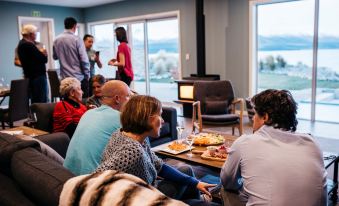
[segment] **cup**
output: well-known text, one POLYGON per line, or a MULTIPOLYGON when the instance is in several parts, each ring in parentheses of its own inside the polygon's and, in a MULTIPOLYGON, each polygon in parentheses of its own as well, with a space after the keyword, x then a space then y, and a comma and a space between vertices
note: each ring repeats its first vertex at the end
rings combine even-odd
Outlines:
POLYGON ((209 153, 210 156, 214 156, 215 152, 216 154, 217 148, 218 147, 212 146, 208 146, 207 149, 209 153))

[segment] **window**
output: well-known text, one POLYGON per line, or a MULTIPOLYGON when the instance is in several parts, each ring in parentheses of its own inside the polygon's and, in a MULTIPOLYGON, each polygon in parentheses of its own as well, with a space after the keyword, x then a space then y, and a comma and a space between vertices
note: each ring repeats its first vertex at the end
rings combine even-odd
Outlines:
POLYGON ((164 14, 148 15, 147 18, 138 17, 125 20, 113 20, 106 23, 89 23, 90 32, 95 36, 94 49, 100 51, 100 57, 103 64, 103 69, 96 69, 96 72, 102 74, 106 77, 115 78, 115 67, 108 66, 107 63, 111 58, 116 58, 116 51, 119 43, 115 38, 114 29, 122 25, 127 30, 129 43, 132 53, 132 64, 134 72, 134 80, 131 88, 141 94, 148 94, 156 97, 164 102, 171 102, 177 98, 177 85, 173 82, 179 78, 180 69, 179 58, 179 22, 177 16, 177 12, 164 14))
POLYGON ((339 108, 339 60, 335 57, 339 55, 339 29, 335 27, 335 21, 339 16, 335 11, 339 6, 339 2, 334 0, 301 0, 295 1, 259 3, 263 1, 254 1, 253 6, 254 11, 252 18, 255 20, 251 30, 253 33, 253 45, 252 75, 254 91, 256 93, 268 88, 279 89, 286 89, 290 91, 298 103, 298 118, 312 120, 318 120, 332 122, 339 122, 339 117, 334 115, 339 108), (313 26, 319 22, 319 30, 313 26), (319 17, 317 14, 319 10, 319 17))

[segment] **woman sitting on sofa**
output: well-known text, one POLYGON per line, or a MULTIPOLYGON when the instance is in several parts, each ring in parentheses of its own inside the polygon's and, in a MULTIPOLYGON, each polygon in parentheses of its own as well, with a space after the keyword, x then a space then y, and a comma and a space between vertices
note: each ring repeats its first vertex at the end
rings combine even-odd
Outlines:
POLYGON ((62 80, 60 86, 60 93, 62 97, 62 100, 56 104, 53 115, 53 132, 66 132, 69 136, 71 138, 79 122, 82 115, 86 112, 87 108, 81 103, 83 91, 81 89, 81 85, 80 81, 73 77, 69 77, 62 80))
POLYGON ((138 95, 132 97, 122 108, 120 119, 122 127, 121 130, 114 133, 111 138, 103 153, 103 157, 101 163, 96 171, 117 170, 134 175, 142 179, 148 183, 156 187, 167 196, 177 199, 199 199, 200 195, 199 190, 204 193, 210 195, 207 189, 216 185, 211 185, 197 180, 194 176, 192 168, 186 165, 176 169, 166 164, 158 157, 151 150, 147 137, 158 137, 163 120, 161 116, 162 108, 160 101, 153 97, 142 95, 138 95), (158 176, 164 179, 160 181, 156 179, 158 176))
POLYGON ((91 78, 92 86, 91 84, 92 88, 93 95, 87 99, 86 104, 87 108, 89 109, 96 108, 101 106, 101 102, 102 94, 101 89, 105 82, 106 82, 105 77, 99 74, 94 76, 93 76, 92 80, 91 78))

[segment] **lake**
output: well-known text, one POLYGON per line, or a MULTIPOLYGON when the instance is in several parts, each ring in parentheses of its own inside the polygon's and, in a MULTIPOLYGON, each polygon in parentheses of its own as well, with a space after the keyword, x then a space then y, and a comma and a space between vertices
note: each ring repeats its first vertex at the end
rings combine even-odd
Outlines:
MULTIPOLYGON (((274 51, 259 51, 258 54, 259 59, 265 59, 266 56, 271 55, 275 57, 279 55, 283 57, 288 64, 296 65, 298 62, 302 62, 302 63, 312 67, 313 51, 314 50, 278 50, 274 51)), ((339 74, 339 49, 321 49, 318 53, 318 66, 321 67, 327 67, 338 72, 339 74)))

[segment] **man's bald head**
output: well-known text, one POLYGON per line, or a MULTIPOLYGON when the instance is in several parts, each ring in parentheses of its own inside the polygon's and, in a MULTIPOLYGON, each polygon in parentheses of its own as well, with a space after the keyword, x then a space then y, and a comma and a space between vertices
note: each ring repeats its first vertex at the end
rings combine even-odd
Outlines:
POLYGON ((120 110, 121 106, 126 102, 129 100, 130 92, 130 90, 127 84, 119 80, 112 80, 105 83, 102 88, 103 102, 105 104, 112 107, 113 109, 120 110))

